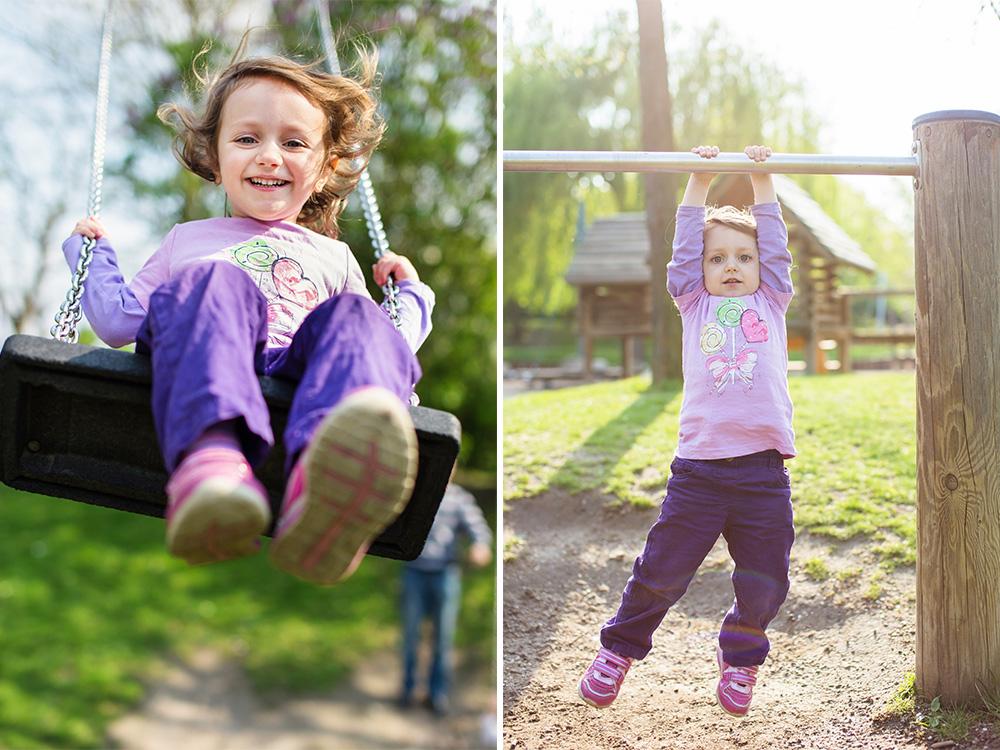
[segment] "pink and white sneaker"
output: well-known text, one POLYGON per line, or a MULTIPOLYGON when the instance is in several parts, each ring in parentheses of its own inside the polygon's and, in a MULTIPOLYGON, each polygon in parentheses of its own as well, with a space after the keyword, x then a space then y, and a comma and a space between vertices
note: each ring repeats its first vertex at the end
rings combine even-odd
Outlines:
POLYGON ((616 698, 632 662, 630 657, 623 656, 609 649, 601 647, 594 661, 583 677, 578 688, 578 693, 583 701, 596 708, 604 708, 609 706, 616 698))
POLYGON ((744 716, 748 712, 752 698, 752 691, 757 679, 758 666, 741 667, 728 665, 724 660, 721 648, 717 646, 716 653, 720 674, 720 678, 717 688, 717 699, 723 710, 734 716, 744 716))
POLYGON ((271 522, 271 513, 265 490, 253 474, 251 467, 239 452, 228 448, 208 447, 191 452, 175 470, 167 484, 168 504, 165 516, 167 533, 166 542, 169 553, 194 565, 198 565, 240 558, 254 554, 260 550, 259 538, 271 522))
POLYGON ((407 407, 391 391, 375 386, 356 390, 344 398, 323 418, 291 473, 270 552, 274 566, 310 582, 329 586, 346 578, 355 570, 373 540, 400 514, 412 493, 418 462, 417 436, 407 407))

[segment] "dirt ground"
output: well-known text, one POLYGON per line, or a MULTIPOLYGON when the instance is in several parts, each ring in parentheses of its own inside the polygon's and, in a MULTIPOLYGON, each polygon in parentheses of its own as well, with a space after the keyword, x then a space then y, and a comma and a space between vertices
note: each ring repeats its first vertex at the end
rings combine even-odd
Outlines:
POLYGON ((224 660, 215 652, 204 651, 185 662, 172 663, 163 678, 151 685, 143 708, 111 725, 108 734, 109 746, 135 750, 339 750, 478 750, 495 746, 486 740, 486 722, 490 722, 494 735, 496 702, 489 675, 457 667, 450 715, 440 719, 421 706, 403 710, 394 703, 402 680, 399 659, 394 652, 374 656, 345 683, 325 693, 296 698, 257 695, 239 664, 224 660))
POLYGON ((935 747, 1000 748, 1000 738, 989 724, 979 723, 960 744, 948 744, 941 736, 919 735, 911 723, 887 717, 886 704, 915 663, 915 572, 904 567, 882 577, 862 545, 832 545, 829 540, 801 534, 792 550, 791 594, 769 629, 772 647, 767 663, 761 668, 750 714, 741 720, 725 714, 715 703, 716 671, 714 653, 719 624, 732 602, 730 559, 721 541, 709 556, 684 597, 667 613, 648 658, 633 664, 617 702, 603 711, 586 706, 577 695, 577 684, 599 647, 599 628, 617 609, 621 591, 659 509, 609 509, 607 498, 594 494, 572 495, 553 493, 510 503, 504 513, 505 545, 516 538, 524 541, 516 558, 505 562, 503 572, 503 750, 683 749, 814 750, 925 748, 935 747), (803 572, 803 562, 828 552, 831 570, 860 570, 859 575, 816 581, 803 572))

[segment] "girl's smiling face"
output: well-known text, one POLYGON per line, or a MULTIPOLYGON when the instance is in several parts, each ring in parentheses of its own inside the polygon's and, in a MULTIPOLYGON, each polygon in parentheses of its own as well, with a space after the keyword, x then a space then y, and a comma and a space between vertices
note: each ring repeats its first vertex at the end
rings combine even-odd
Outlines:
POLYGON ((724 297, 738 297, 750 295, 758 290, 760 283, 760 270, 759 253, 756 241, 752 236, 728 226, 720 224, 713 224, 706 229, 704 234, 705 244, 703 256, 703 269, 705 286, 710 295, 724 297))
POLYGON ((226 191, 234 216, 253 218, 262 221, 295 221, 304 205, 328 171, 325 156, 326 119, 323 111, 291 85, 277 78, 253 78, 230 93, 222 109, 217 141, 218 161, 217 179, 226 191))

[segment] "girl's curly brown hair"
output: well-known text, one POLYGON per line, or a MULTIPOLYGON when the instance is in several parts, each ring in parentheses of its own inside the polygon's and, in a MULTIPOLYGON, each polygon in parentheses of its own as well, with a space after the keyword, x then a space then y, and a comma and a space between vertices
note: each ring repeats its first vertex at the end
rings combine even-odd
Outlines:
POLYGON ((174 153, 184 166, 193 173, 214 183, 219 172, 218 153, 218 135, 223 107, 230 94, 239 87, 259 78, 272 78, 288 83, 324 112, 328 125, 324 140, 326 148, 325 163, 329 165, 336 159, 336 166, 304 205, 297 219, 297 223, 315 228, 334 238, 339 234, 337 220, 386 129, 376 110, 377 52, 359 47, 353 77, 331 75, 320 69, 322 61, 303 63, 281 56, 256 57, 240 60, 245 44, 244 40, 229 66, 210 80, 200 79, 205 89, 204 105, 201 113, 182 105, 170 103, 159 106, 158 117, 177 131, 173 144, 174 153))

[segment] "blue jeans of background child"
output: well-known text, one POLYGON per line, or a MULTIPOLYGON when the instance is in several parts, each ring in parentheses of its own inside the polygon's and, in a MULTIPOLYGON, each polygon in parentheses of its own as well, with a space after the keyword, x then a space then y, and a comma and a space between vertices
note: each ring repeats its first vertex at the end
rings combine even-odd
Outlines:
POLYGON ((209 262, 182 269, 152 293, 147 316, 137 336, 137 351, 150 354, 152 363, 152 408, 157 435, 167 469, 172 473, 186 450, 209 427, 228 420, 237 420, 243 450, 252 467, 261 464, 274 442, 269 413, 256 374, 264 374, 297 382, 284 437, 288 472, 322 417, 344 396, 358 387, 373 385, 385 387, 406 403, 421 373, 417 360, 386 314, 371 299, 355 294, 340 294, 321 303, 308 314, 287 348, 267 348, 267 300, 246 272, 227 262, 209 262))
POLYGON ((669 609, 686 591, 696 571, 721 535, 726 539, 735 567, 732 578, 735 594, 734 604, 724 619, 719 638, 726 662, 737 667, 763 664, 770 646, 764 631, 784 601, 789 587, 788 568, 794 533, 788 473, 777 450, 730 459, 712 460, 673 459, 671 476, 659 518, 649 531, 643 553, 636 560, 618 612, 602 627, 601 645, 623 655, 642 660, 652 647, 652 635, 669 609))
POLYGON ((459 564, 451 564, 442 569, 428 571, 405 567, 402 578, 403 652, 404 670, 403 697, 409 700, 416 685, 421 626, 425 619, 429 619, 433 628, 432 659, 429 674, 428 693, 432 702, 437 698, 447 698, 450 686, 452 651, 461 596, 461 574, 459 564))

